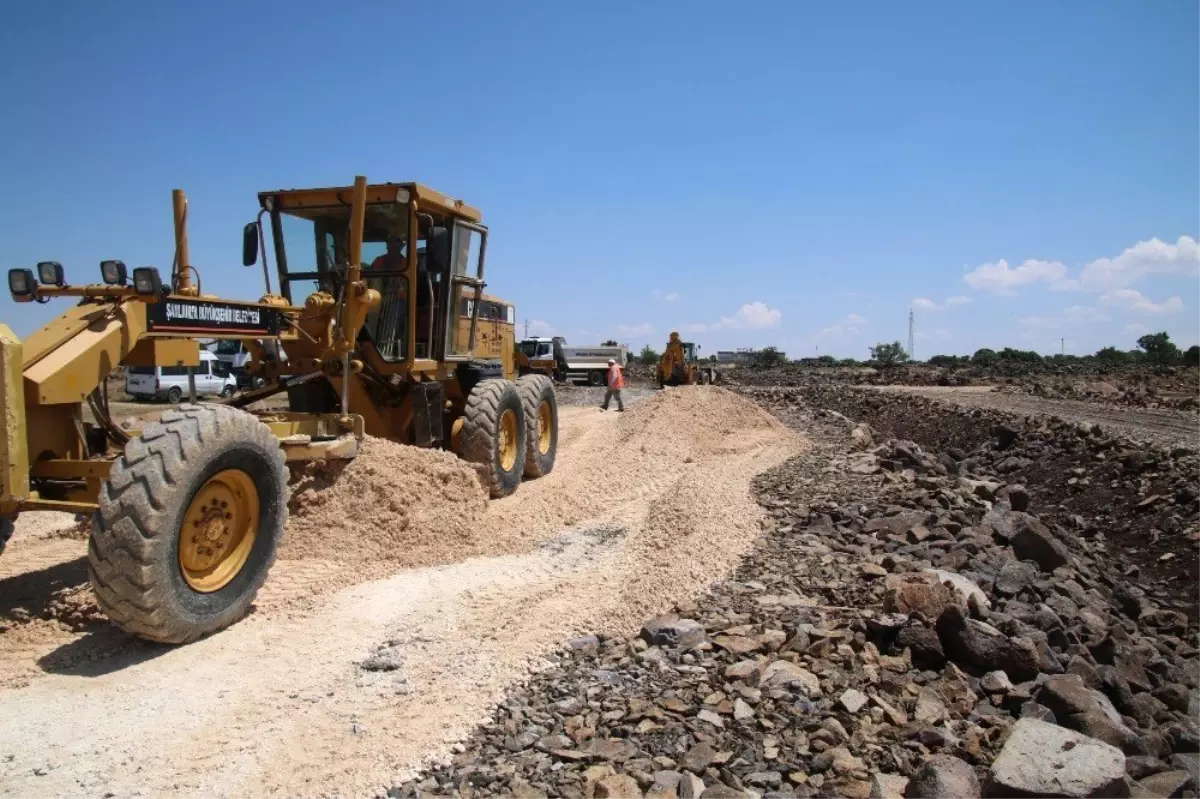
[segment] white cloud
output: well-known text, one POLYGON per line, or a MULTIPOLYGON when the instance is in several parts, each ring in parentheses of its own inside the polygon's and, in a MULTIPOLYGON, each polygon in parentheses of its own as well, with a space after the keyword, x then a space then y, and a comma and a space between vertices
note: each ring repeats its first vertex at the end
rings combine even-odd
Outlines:
POLYGON ((1114 258, 1102 258, 1091 262, 1082 269, 1078 278, 1061 288, 1079 288, 1086 291, 1104 291, 1129 286, 1147 276, 1156 275, 1200 276, 1200 247, 1195 239, 1181 235, 1175 244, 1169 244, 1155 238, 1137 243, 1114 258))
POLYGON ((1059 316, 1026 316, 1019 319, 1020 324, 1026 327, 1042 329, 1053 329, 1082 324, 1092 324, 1110 321, 1110 317, 1102 311, 1096 308, 1088 306, 1076 305, 1064 309, 1059 316))
POLYGON ((1067 267, 1058 261, 1027 260, 1015 268, 1009 266, 1006 260, 1002 259, 994 263, 983 264, 965 275, 963 281, 973 289, 998 294, 1014 294, 1017 287, 1039 282, 1055 283, 1064 280, 1067 275, 1067 267))
POLYGON ((843 337, 860 333, 864 329, 869 327, 869 320, 856 313, 851 313, 838 323, 823 328, 812 337, 817 340, 843 337))
POLYGON ((1137 312, 1154 314, 1177 313, 1184 310, 1183 301, 1178 297, 1171 297, 1160 303, 1155 303, 1136 290, 1127 288, 1108 292, 1100 297, 1100 303, 1106 305, 1116 305, 1125 307, 1137 312))
POLYGON ((701 323, 685 324, 680 328, 681 332, 692 333, 705 333, 708 329, 708 325, 701 323))
POLYGON ((1123 333, 1130 336, 1140 336, 1149 332, 1149 328, 1141 324, 1136 323, 1128 325, 1123 328, 1123 333))
POLYGON ((761 301, 745 304, 732 316, 722 316, 719 322, 713 325, 713 329, 758 329, 779 328, 782 314, 778 309, 771 308, 761 301))
POLYGON ((633 325, 617 325, 615 329, 619 335, 632 339, 645 338, 654 334, 655 328, 649 323, 641 323, 633 325))
POLYGON ((554 327, 544 320, 533 319, 529 320, 525 323, 525 329, 526 335, 533 337, 544 337, 553 336, 556 332, 554 327))
POLYGON ((1066 266, 1058 261, 1028 260, 1013 268, 1004 260, 979 266, 965 275, 963 281, 973 289, 1011 296, 1018 287, 1035 283, 1047 283, 1052 290, 1080 290, 1092 292, 1105 292, 1127 287, 1151 275, 1200 276, 1200 247, 1195 239, 1184 235, 1171 245, 1156 238, 1139 242, 1113 258, 1099 258, 1085 265, 1076 277, 1070 277, 1066 266))
POLYGON ((1069 307, 1064 310, 1064 319, 1069 322, 1081 322, 1088 323, 1109 321, 1110 317, 1101 311, 1093 307, 1076 305, 1069 307))
POLYGON ((947 299, 944 303, 940 305, 934 301, 924 297, 920 297, 914 298, 911 302, 911 306, 915 309, 926 311, 940 311, 952 306, 960 305, 972 302, 971 298, 963 296, 954 296, 947 299))
POLYGON ((658 288, 651 291, 653 299, 661 300, 668 303, 677 301, 682 296, 677 292, 664 292, 658 288))
POLYGON ((672 292, 665 294, 663 298, 665 302, 674 302, 680 298, 680 294, 676 292, 672 292))

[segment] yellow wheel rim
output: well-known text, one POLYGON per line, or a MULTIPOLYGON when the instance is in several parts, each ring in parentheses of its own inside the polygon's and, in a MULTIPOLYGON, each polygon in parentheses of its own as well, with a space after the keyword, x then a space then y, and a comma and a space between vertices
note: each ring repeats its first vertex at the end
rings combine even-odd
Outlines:
POLYGON ((539 452, 543 455, 547 454, 550 449, 552 441, 553 423, 552 410, 549 401, 543 401, 539 407, 538 420, 538 444, 539 452))
POLYGON ((515 464, 518 454, 518 431, 516 414, 511 410, 505 410, 501 416, 499 428, 499 447, 501 466, 504 471, 510 471, 515 464))
POLYGON ((258 491, 249 475, 240 469, 228 469, 213 475, 196 493, 187 509, 179 535, 179 563, 184 580, 191 588, 202 593, 215 592, 229 584, 247 562, 257 534, 260 511, 258 491))

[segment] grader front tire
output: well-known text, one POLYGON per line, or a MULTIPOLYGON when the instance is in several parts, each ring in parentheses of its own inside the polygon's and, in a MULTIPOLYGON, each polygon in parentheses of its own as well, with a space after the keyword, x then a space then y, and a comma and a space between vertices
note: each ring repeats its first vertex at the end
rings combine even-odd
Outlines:
POLYGON ((519 486, 525 466, 526 450, 526 430, 524 410, 516 387, 512 382, 501 379, 487 379, 473 386, 466 403, 462 431, 462 458, 479 466, 482 480, 492 499, 511 495, 519 486))
POLYGON ((117 626, 140 637, 164 643, 186 643, 233 624, 245 615, 272 566, 287 516, 287 472, 278 441, 267 427, 245 411, 219 405, 183 405, 145 428, 141 436, 130 440, 102 487, 89 545, 89 576, 100 606, 117 626))
POLYGON ((556 455, 558 431, 558 413, 555 389, 549 378, 543 375, 530 375, 518 379, 516 383, 524 411, 526 440, 524 474, 528 478, 537 478, 552 472, 556 455))

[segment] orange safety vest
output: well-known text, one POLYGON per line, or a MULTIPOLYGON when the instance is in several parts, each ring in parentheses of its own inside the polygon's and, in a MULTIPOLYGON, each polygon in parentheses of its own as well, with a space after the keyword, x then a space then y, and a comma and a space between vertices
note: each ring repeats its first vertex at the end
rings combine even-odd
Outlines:
POLYGON ((624 388, 624 382, 623 373, 619 365, 614 364, 610 367, 608 380, 609 388, 614 390, 618 390, 624 388))

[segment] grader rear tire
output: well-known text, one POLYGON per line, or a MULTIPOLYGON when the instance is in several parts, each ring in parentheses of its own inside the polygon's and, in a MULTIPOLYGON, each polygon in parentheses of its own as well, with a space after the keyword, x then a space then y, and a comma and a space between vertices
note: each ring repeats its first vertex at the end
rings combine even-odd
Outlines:
POLYGON ((279 443, 267 427, 245 411, 218 405, 186 405, 163 414, 161 422, 145 426, 141 436, 130 440, 102 486, 89 544, 89 576, 100 606, 117 626, 140 637, 164 643, 186 643, 233 624, 245 615, 272 566, 287 516, 287 471, 279 443))
POLYGON ((530 375, 518 379, 516 384, 524 411, 526 440, 524 474, 525 478, 536 478, 548 474, 552 471, 556 455, 558 431, 558 413, 555 389, 549 378, 543 375, 530 375))
POLYGON ((462 458, 479 466, 482 480, 492 499, 511 495, 519 486, 525 466, 526 449, 525 436, 525 415, 517 388, 512 382, 501 379, 487 379, 476 384, 469 394, 465 408, 462 431, 462 458))

